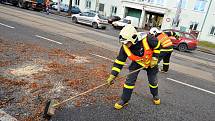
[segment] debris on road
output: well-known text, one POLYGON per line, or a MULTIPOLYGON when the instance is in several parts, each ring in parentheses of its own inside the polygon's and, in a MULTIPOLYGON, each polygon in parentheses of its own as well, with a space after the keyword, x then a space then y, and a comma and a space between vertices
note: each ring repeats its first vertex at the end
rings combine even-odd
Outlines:
MULTIPOLYGON (((43 118, 42 115, 44 109, 45 103, 48 99, 55 99, 59 101, 65 100, 67 98, 88 90, 99 85, 100 84, 104 83, 108 75, 107 67, 110 67, 102 62, 102 63, 95 62, 93 59, 88 57, 88 53, 86 52, 81 55, 76 53, 72 53, 67 50, 52 48, 50 49, 31 44, 15 42, 12 42, 0 39, 0 59, 1 57, 0 66, 0 97, 4 97, 0 99, 0 109, 2 109, 19 120, 29 121, 32 120, 40 120, 43 118)), ((86 106, 95 103, 97 100, 102 101, 106 101, 108 102, 117 100, 119 98, 116 93, 107 91, 106 92, 107 88, 101 88, 99 92, 87 95, 84 95, 67 104, 66 104, 61 107, 68 108, 72 106, 77 107, 86 106)), ((119 89, 117 85, 112 89, 115 90, 119 89)))

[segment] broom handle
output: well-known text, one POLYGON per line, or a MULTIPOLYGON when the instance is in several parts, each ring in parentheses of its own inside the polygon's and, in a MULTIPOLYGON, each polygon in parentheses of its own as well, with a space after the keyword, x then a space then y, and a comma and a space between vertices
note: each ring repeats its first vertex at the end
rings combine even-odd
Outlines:
MULTIPOLYGON (((81 96, 85 94, 93 91, 108 84, 109 83, 106 83, 102 84, 98 86, 88 90, 89 91, 86 91, 77 95, 71 97, 65 100, 64 100, 61 102, 53 105, 53 107, 57 107, 57 106, 62 104, 77 97, 81 96)), ((145 67, 142 67, 129 73, 119 78, 122 78, 134 73, 143 69, 145 67)))

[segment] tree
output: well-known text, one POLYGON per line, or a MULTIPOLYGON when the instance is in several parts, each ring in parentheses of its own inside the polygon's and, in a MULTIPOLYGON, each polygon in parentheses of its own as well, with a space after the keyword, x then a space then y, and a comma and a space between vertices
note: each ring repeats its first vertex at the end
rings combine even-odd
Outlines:
POLYGON ((68 16, 71 16, 72 12, 72 0, 70 0, 69 3, 68 16))

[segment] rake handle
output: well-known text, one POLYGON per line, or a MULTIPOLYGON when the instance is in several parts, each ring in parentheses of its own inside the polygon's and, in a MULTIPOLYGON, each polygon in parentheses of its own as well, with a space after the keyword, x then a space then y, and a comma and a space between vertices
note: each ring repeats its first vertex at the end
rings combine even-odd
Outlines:
MULTIPOLYGON (((57 106, 62 104, 77 97, 84 95, 95 90, 108 84, 109 83, 106 83, 102 84, 98 86, 88 90, 84 92, 77 95, 71 97, 65 100, 64 100, 61 102, 53 105, 53 107, 57 107, 57 106)), ((119 78, 122 78, 134 73, 143 69, 145 67, 142 67, 129 73, 119 78)))

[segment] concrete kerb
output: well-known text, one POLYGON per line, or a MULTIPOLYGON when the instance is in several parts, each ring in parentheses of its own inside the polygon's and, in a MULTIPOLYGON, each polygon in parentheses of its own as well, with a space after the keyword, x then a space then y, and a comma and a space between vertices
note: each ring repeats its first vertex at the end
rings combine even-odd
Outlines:
POLYGON ((215 55, 215 49, 208 48, 200 46, 198 46, 197 49, 197 51, 199 51, 210 54, 215 55))

